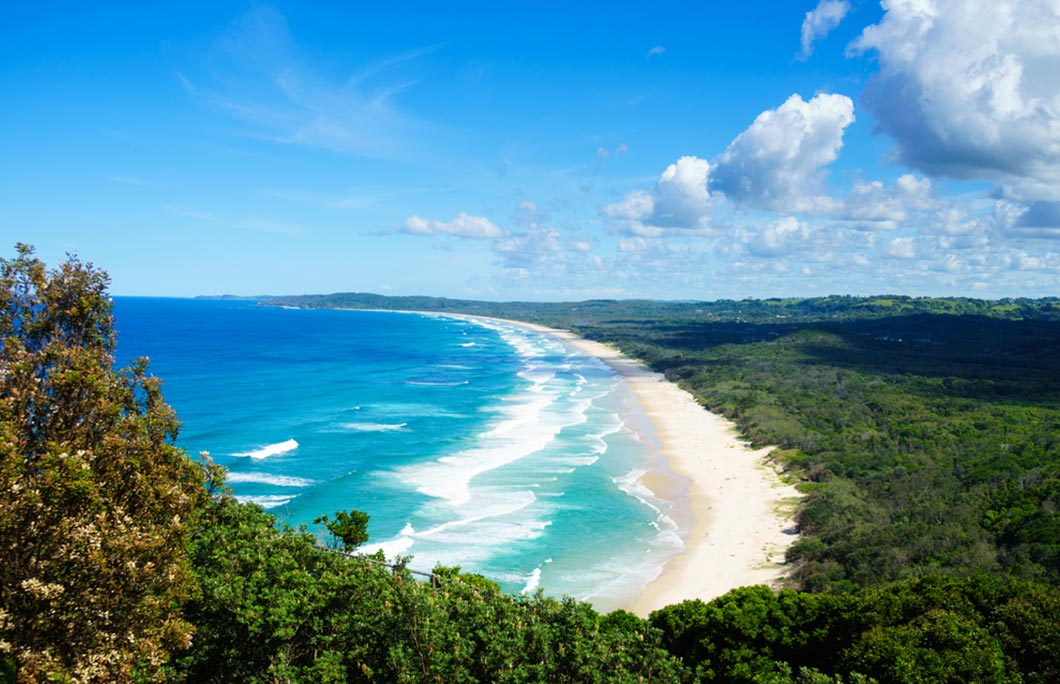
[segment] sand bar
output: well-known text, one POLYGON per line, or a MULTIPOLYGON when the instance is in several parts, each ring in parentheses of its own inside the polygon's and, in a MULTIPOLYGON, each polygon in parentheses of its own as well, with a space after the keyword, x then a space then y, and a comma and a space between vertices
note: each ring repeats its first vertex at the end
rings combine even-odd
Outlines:
POLYGON ((496 319, 500 323, 517 325, 555 336, 581 352, 599 358, 624 379, 654 427, 661 446, 660 459, 644 474, 641 483, 677 510, 686 510, 690 515, 677 517, 686 549, 668 561, 659 576, 626 608, 643 617, 664 606, 692 598, 708 601, 738 587, 757 584, 775 585, 785 576, 784 553, 795 540, 793 514, 800 495, 796 487, 783 483, 768 456, 771 448, 753 450, 739 439, 734 424, 700 406, 691 394, 608 345, 579 338, 569 332, 526 323, 496 319))

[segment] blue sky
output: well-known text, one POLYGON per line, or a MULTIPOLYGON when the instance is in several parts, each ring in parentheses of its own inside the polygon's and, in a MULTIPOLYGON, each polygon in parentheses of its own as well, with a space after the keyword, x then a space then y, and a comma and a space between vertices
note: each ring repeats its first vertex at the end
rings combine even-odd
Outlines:
POLYGON ((353 291, 501 299, 571 300, 594 297, 682 299, 892 293, 989 297, 1058 295, 1060 264, 1060 6, 1049 0, 779 0, 759 3, 241 3, 5 3, 0 10, 0 237, 11 255, 14 242, 31 242, 48 263, 71 251, 111 272, 113 293, 129 295, 264 294, 353 291))

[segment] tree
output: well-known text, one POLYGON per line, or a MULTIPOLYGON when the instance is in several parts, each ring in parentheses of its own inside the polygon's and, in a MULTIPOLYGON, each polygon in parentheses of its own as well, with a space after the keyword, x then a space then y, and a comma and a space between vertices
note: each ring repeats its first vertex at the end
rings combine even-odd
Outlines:
POLYGON ((16 258, 0 260, 0 560, 0 670, 16 671, 18 681, 120 682, 153 677, 174 650, 188 646, 193 629, 180 614, 180 603, 195 590, 186 555, 187 529, 207 496, 202 469, 172 444, 180 424, 160 393, 160 381, 148 375, 146 359, 118 371, 112 366, 116 339, 105 273, 73 256, 51 271, 35 256, 31 247, 19 243, 16 258))
POLYGON ((344 551, 351 552, 370 538, 367 532, 367 524, 369 520, 369 515, 363 512, 351 509, 349 512, 339 511, 335 513, 335 519, 331 520, 327 515, 321 516, 314 520, 314 524, 323 524, 332 535, 335 547, 340 544, 344 551))

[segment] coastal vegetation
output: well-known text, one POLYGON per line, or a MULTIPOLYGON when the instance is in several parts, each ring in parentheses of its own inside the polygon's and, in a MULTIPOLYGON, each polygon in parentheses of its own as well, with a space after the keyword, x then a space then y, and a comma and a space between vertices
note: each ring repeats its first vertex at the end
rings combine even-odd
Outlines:
POLYGON ((159 380, 148 376, 145 361, 121 370, 112 369, 111 356, 115 340, 105 274, 72 258, 50 273, 27 246, 19 245, 17 258, 3 261, 0 270, 0 467, 0 671, 26 682, 51 681, 55 676, 73 681, 127 681, 132 673, 157 674, 173 653, 190 645, 194 627, 184 616, 180 606, 196 592, 196 581, 185 547, 207 500, 200 468, 172 444, 179 422, 161 397, 159 380))
MULTIPOLYGON (((609 302, 572 305, 482 305, 476 312, 560 325, 621 346, 694 391, 704 403, 737 419, 750 438, 783 447, 778 458, 803 480, 808 496, 798 519, 805 536, 791 556, 802 591, 747 587, 708 603, 689 601, 657 611, 647 621, 620 610, 605 616, 571 599, 505 595, 489 579, 438 566, 428 581, 417 580, 405 560, 343 554, 365 540, 366 513, 341 511, 318 521, 337 548, 324 548, 312 530, 283 527, 256 505, 238 503, 224 485, 224 470, 174 447, 179 424, 143 360, 125 369, 113 368, 114 329, 103 272, 72 258, 51 271, 21 245, 15 258, 0 262, 0 680, 16 682, 655 682, 1047 682, 1060 680, 1060 592, 1057 588, 1056 309, 1053 301, 875 300, 691 303, 609 302)), ((414 308, 402 300, 379 300, 393 308, 414 308)), ((352 305, 323 299, 312 305, 352 305)))

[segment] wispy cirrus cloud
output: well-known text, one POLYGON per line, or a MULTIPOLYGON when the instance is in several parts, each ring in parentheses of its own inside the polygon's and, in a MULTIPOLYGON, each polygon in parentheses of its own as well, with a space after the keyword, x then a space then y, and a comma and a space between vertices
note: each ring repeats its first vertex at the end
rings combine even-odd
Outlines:
POLYGON ((220 227, 241 230, 288 235, 301 234, 305 232, 305 228, 301 225, 282 222, 272 219, 250 218, 232 218, 220 216, 212 212, 188 207, 170 205, 162 206, 162 210, 173 215, 203 223, 216 224, 220 227))
POLYGON ((217 38, 200 64, 187 64, 176 71, 176 77, 191 96, 206 106, 226 115, 243 126, 237 134, 269 140, 280 144, 303 145, 374 158, 390 159, 411 157, 421 153, 428 139, 425 133, 431 126, 405 112, 395 102, 401 92, 416 85, 415 63, 445 46, 433 45, 401 53, 364 65, 352 65, 345 70, 325 67, 311 59, 292 33, 284 16, 274 7, 259 4, 246 13, 217 38))
POLYGON ((162 209, 168 213, 185 218, 189 218, 198 221, 215 223, 221 220, 211 212, 201 210, 182 206, 167 205, 162 205, 162 209))
POLYGON ((801 51, 798 58, 805 60, 813 53, 813 43, 825 37, 838 26, 851 9, 850 3, 846 0, 821 0, 815 9, 807 12, 801 27, 801 51))

